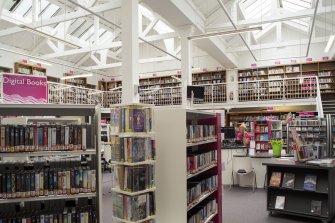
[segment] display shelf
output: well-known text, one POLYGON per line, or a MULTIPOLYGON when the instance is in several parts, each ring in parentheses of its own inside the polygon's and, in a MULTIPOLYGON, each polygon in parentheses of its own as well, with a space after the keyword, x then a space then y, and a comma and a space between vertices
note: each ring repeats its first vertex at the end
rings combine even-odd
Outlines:
POLYGON ((328 191, 310 191, 301 189, 293 188, 277 187, 269 186, 267 187, 271 190, 284 190, 297 192, 308 193, 313 193, 320 194, 328 196, 328 191))
POLYGON ((146 222, 152 220, 153 220, 157 217, 154 215, 152 216, 150 216, 144 219, 137 221, 131 221, 119 218, 113 216, 112 219, 113 219, 119 222, 126 223, 141 223, 146 222))
POLYGON ((130 196, 135 196, 147 193, 156 191, 156 187, 152 187, 154 188, 151 188, 144 190, 136 192, 132 192, 126 191, 116 188, 111 188, 111 191, 114 192, 125 195, 130 196))
POLYGON ((84 150, 66 151, 46 151, 28 152, 19 152, 1 153, 0 151, 0 157, 22 157, 41 156, 62 156, 67 155, 65 156, 80 155, 92 155, 96 154, 96 153, 95 149, 86 149, 88 150, 84 150))
POLYGON ((96 195, 96 193, 80 193, 82 194, 64 195, 55 195, 43 196, 26 198, 22 198, 4 199, 0 199, 0 204, 6 204, 13 203, 26 202, 41 201, 60 200, 60 199, 64 200, 69 199, 88 198, 95 197, 96 195))
POLYGON ((197 173, 189 174, 187 175, 187 179, 189 179, 199 175, 215 167, 217 167, 217 164, 213 164, 211 165, 210 165, 201 170, 196 172, 197 173))
POLYGON ((21 62, 15 62, 14 65, 14 73, 28 75, 42 76, 46 76, 46 68, 40 67, 42 66, 37 66, 21 62))
POLYGON ((327 216, 315 215, 309 213, 299 212, 289 210, 285 209, 283 210, 272 208, 268 208, 268 211, 271 211, 283 214, 288 214, 296 216, 312 218, 313 219, 319 219, 324 220, 322 219, 326 220, 328 218, 327 216))
POLYGON ((155 135, 155 133, 153 132, 122 132, 124 133, 120 132, 122 133, 111 133, 111 136, 127 137, 141 137, 139 138, 147 137, 151 137, 155 135))
POLYGON ((212 139, 214 140, 208 140, 192 143, 187 143, 187 147, 191 147, 201 145, 208 144, 212 143, 217 142, 217 139, 212 139))
POLYGON ((199 204, 204 200, 209 197, 217 191, 217 187, 216 189, 210 191, 204 194, 199 198, 194 201, 190 204, 188 205, 187 210, 188 211, 189 211, 195 207, 199 204))
POLYGON ((147 165, 153 165, 157 162, 154 160, 145 160, 147 161, 133 163, 127 162, 122 162, 110 161, 110 164, 113 165, 117 165, 132 166, 147 165))

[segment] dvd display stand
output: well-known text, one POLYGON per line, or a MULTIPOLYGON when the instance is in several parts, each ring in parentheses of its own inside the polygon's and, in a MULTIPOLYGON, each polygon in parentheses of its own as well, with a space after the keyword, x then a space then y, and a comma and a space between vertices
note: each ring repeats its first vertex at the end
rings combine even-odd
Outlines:
POLYGON ((5 116, 30 116, 38 116, 39 121, 35 120, 23 125, 16 123, 9 124, 1 123, 0 128, 0 210, 0 222, 78 222, 82 220, 89 223, 101 222, 101 180, 99 138, 100 140, 100 107, 91 105, 59 105, 41 104, 37 105, 1 104, 0 109, 1 122, 5 116), (67 124, 65 119, 79 115, 85 117, 86 123, 74 124, 67 124), (65 117, 58 123, 59 116, 65 117), (40 116, 48 116, 45 120, 40 116))
POLYGON ((128 104, 126 105, 118 106, 111 108, 110 131, 111 150, 112 178, 112 223, 131 222, 136 222, 151 223, 155 222, 155 193, 156 189, 155 185, 155 159, 156 149, 153 128, 153 109, 143 104, 128 104))

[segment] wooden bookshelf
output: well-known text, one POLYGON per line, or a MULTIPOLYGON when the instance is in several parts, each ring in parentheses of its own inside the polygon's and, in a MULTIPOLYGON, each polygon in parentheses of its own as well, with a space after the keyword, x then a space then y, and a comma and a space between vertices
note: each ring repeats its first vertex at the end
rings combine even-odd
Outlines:
POLYGON ((14 73, 27 75, 42 76, 46 76, 46 68, 45 68, 38 66, 33 65, 20 62, 15 62, 14 67, 14 73))
MULTIPOLYGON (((64 80, 64 84, 80 87, 82 87, 86 88, 87 82, 87 78, 76 78, 74 79, 68 79, 64 80)), ((64 73, 64 76, 72 76, 75 74, 69 73, 64 73)))
POLYGON ((62 82, 61 81, 60 78, 53 77, 51 76, 47 76, 47 81, 58 83, 62 82))
POLYGON ((5 67, 0 66, 0 73, 12 73, 12 69, 5 67))

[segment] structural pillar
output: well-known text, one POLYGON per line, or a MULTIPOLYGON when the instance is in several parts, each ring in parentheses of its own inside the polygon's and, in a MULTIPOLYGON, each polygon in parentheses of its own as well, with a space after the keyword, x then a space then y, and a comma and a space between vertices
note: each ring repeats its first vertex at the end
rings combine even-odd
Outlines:
POLYGON ((192 35, 193 31, 193 27, 191 26, 186 26, 188 27, 183 27, 183 29, 179 32, 181 36, 181 71, 182 91, 182 106, 183 108, 187 108, 187 85, 192 85, 192 41, 187 39, 188 36, 192 35))
POLYGON ((122 0, 122 64, 121 70, 122 74, 122 103, 139 103, 139 96, 138 92, 139 80, 139 62, 139 37, 138 4, 138 0, 122 0))

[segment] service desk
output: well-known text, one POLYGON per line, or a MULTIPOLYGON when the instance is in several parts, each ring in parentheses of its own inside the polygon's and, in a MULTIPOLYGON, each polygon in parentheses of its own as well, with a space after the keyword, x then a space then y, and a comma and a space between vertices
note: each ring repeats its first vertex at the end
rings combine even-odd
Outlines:
MULTIPOLYGON (((228 149, 222 148, 221 152, 222 162, 222 183, 225 185, 230 185, 231 181, 232 165, 233 156, 246 157, 247 152, 247 148, 238 148, 234 147, 233 149, 228 149)), ((271 154, 267 153, 257 153, 251 157, 252 165, 256 172, 257 188, 263 188, 265 180, 266 173, 266 169, 263 163, 267 163, 275 160, 271 154)), ((235 175, 234 178, 234 183, 242 187, 252 187, 252 174, 244 176, 239 177, 235 175)), ((292 157, 290 156, 284 156, 287 157, 292 157)))

